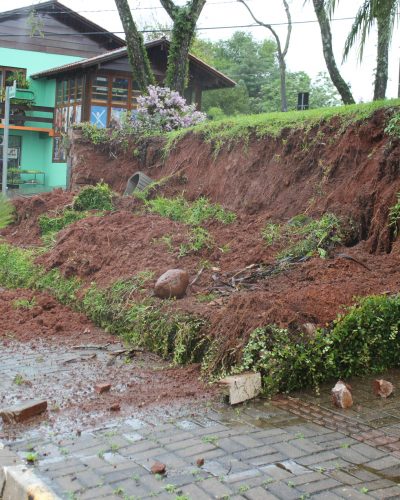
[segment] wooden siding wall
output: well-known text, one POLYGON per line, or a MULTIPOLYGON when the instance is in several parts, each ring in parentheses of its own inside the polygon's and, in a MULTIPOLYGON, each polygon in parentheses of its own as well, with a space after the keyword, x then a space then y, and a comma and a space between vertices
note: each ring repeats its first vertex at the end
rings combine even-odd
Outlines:
POLYGON ((111 38, 107 38, 103 35, 97 35, 89 36, 83 35, 75 28, 62 22, 61 19, 66 14, 59 14, 55 13, 54 15, 44 14, 41 16, 44 23, 43 31, 53 33, 52 35, 48 35, 43 38, 37 35, 33 37, 30 36, 31 30, 28 24, 28 16, 17 16, 10 18, 0 20, 0 47, 35 51, 47 53, 60 54, 81 57, 91 57, 119 47, 111 38), (21 36, 14 36, 19 33, 21 36))

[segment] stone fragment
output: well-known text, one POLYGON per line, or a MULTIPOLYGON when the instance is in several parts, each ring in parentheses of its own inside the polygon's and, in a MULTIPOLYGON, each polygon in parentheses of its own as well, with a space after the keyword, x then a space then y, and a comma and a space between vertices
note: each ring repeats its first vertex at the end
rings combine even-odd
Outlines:
POLYGON ((229 376, 219 381, 219 384, 228 389, 229 397, 229 401, 231 405, 237 404, 256 397, 261 393, 261 373, 248 372, 239 375, 229 376))
POLYGON ((196 464, 198 467, 202 467, 204 464, 204 458, 199 458, 196 460, 196 464))
POLYGON ((311 336, 312 336, 315 334, 317 327, 314 323, 304 323, 303 326, 304 332, 311 336))
POLYGON ((332 395, 332 401, 335 406, 341 408, 345 408, 343 409, 349 408, 353 405, 353 401, 351 391, 351 386, 347 384, 340 380, 339 380, 331 391, 332 395))
POLYGON ((110 412, 111 411, 115 412, 120 411, 120 404, 118 403, 113 404, 110 408, 110 412))
POLYGON ((27 402, 0 410, 0 416, 4 423, 8 423, 23 422, 46 411, 47 407, 47 401, 40 401, 37 400, 33 401, 27 401, 27 402))
POLYGON ((171 269, 166 272, 159 277, 155 285, 154 292, 156 296, 163 299, 174 298, 182 298, 185 294, 187 288, 189 284, 189 277, 188 273, 184 270, 180 269, 171 269))
POLYGON ((377 379, 373 381, 373 390, 375 394, 376 395, 382 397, 382 398, 386 398, 390 396, 394 390, 394 387, 392 383, 388 381, 381 379, 377 379))
POLYGON ((96 384, 94 388, 97 393, 100 394, 104 393, 105 392, 109 392, 111 388, 111 384, 109 383, 99 383, 101 384, 96 384))
POLYGON ((158 461, 154 463, 151 468, 151 472, 154 474, 164 474, 166 471, 166 465, 158 461))

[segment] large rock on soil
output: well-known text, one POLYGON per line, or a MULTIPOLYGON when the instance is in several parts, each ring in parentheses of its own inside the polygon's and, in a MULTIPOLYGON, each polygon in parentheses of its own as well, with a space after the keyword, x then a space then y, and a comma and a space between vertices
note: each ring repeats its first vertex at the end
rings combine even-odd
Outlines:
POLYGON ((189 284, 189 278, 188 274, 185 270, 177 269, 171 269, 166 272, 160 276, 155 285, 154 291, 156 296, 163 299, 172 298, 182 298, 185 294, 187 288, 189 284))

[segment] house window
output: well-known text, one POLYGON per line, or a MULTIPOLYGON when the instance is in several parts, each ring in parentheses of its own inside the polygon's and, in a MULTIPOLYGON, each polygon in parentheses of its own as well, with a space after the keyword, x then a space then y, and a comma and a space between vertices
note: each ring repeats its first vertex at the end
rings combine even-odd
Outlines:
POLYGON ((90 122, 100 128, 104 128, 110 126, 115 126, 120 123, 122 114, 127 111, 136 109, 137 105, 137 97, 141 94, 136 83, 130 77, 119 75, 95 75, 92 80, 91 93, 91 107, 90 122))
POLYGON ((63 142, 62 137, 74 123, 81 123, 83 87, 83 80, 81 76, 74 76, 74 77, 57 81, 56 88, 56 100, 54 120, 53 158, 53 162, 66 162, 66 153, 63 147, 63 142))

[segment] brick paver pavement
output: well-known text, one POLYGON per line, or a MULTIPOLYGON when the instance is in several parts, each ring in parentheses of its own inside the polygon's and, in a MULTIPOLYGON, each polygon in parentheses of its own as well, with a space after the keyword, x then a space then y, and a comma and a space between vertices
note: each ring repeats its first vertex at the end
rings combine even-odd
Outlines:
MULTIPOLYGON (((379 499, 400 498, 400 423, 400 396, 395 395, 384 402, 371 396, 370 380, 363 379, 353 383, 355 404, 351 410, 335 410, 329 400, 329 387, 323 388, 320 397, 304 393, 271 401, 259 400, 234 408, 211 403, 202 407, 196 406, 183 412, 165 411, 155 407, 153 411, 140 413, 133 407, 128 417, 125 410, 120 417, 109 414, 108 420, 99 419, 92 425, 69 419, 67 427, 54 420, 42 421, 40 426, 31 425, 26 431, 11 437, 5 433, 1 439, 6 447, 0 451, 0 464, 8 462, 13 452, 62 498, 67 500, 128 499, 236 499, 348 499, 379 499), (150 470, 155 461, 163 462, 168 469, 165 475, 153 475, 150 470), (27 464, 27 456, 37 459, 34 465, 27 464), (197 466, 197 459, 204 459, 204 465, 197 466)), ((12 357, 4 351, 0 356, 0 385, 3 389, 2 401, 10 404, 19 393, 34 395, 35 387, 14 386, 16 372, 27 378, 34 374, 40 382, 54 372, 61 378, 67 389, 79 371, 81 377, 89 377, 92 385, 96 379, 91 370, 102 370, 102 355, 98 354, 97 361, 84 359, 79 367, 68 361, 72 356, 64 348, 59 357, 54 350, 33 353, 14 351, 12 357)), ((390 375, 391 380, 400 382, 399 371, 390 375)), ((79 398, 92 397, 90 392, 80 391, 79 398)), ((87 356, 84 352, 74 351, 73 357, 87 356)), ((66 396, 73 397, 74 393, 67 391, 66 396)))
POLYGON ((29 453, 37 453, 36 472, 57 494, 66 499, 148 499, 154 497, 164 499, 280 499, 284 500, 313 498, 326 500, 340 498, 363 499, 400 498, 400 460, 388 451, 357 440, 339 431, 320 426, 268 402, 259 401, 244 407, 217 411, 205 407, 204 412, 184 419, 161 421, 157 424, 137 419, 127 419, 104 428, 78 434, 16 441, 7 444, 23 458, 29 453), (155 461, 162 461, 167 467, 166 475, 153 475, 150 470, 155 461), (200 467, 196 463, 199 458, 204 459, 204 465, 200 467))

